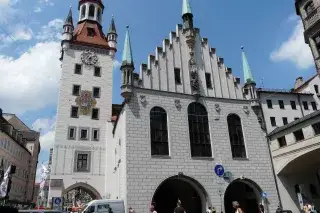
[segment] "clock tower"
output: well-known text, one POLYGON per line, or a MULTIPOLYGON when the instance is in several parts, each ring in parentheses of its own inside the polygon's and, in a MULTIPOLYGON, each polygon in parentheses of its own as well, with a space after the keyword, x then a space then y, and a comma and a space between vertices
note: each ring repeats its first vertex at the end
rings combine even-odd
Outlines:
POLYGON ((113 17, 110 22, 110 26, 105 27, 109 30, 105 33, 103 29, 103 20, 104 6, 102 0, 79 0, 78 8, 79 12, 78 24, 74 27, 71 7, 63 28, 63 38, 61 44, 61 52, 60 59, 62 63, 62 74, 60 84, 60 92, 57 110, 55 136, 53 148, 53 159, 51 169, 50 180, 49 201, 54 197, 64 197, 64 206, 76 206, 91 199, 99 199, 108 198, 108 193, 106 190, 106 144, 108 141, 107 131, 111 128, 112 100, 112 74, 114 57, 116 52, 117 34, 113 17))

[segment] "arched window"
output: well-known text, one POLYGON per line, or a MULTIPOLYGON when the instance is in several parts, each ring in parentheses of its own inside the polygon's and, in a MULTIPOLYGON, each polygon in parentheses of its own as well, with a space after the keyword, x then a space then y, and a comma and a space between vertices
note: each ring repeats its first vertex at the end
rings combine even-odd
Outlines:
POLYGON ((94 17, 95 9, 94 5, 90 5, 89 8, 89 17, 94 17))
POLYGON ((230 141, 231 145, 232 157, 235 158, 246 158, 246 153, 242 129, 241 120, 239 116, 235 114, 229 114, 227 118, 229 133, 230 141))
POLYGON ((191 156, 194 157, 211 157, 212 155, 210 138, 209 129, 208 118, 208 114, 205 107, 202 104, 198 103, 192 103, 188 106, 188 110, 189 132, 190 140, 191 152, 191 156))
POLYGON ((167 120, 167 114, 165 110, 159 107, 155 107, 151 109, 150 113, 150 117, 151 145, 151 155, 161 155, 161 156, 165 155, 169 155, 168 137, 167 120))
POLYGON ((81 18, 84 18, 86 13, 86 5, 83 5, 81 11, 81 18))
POLYGON ((100 23, 101 20, 101 10, 102 9, 98 8, 97 19, 100 23))
POLYGON ((307 3, 304 8, 306 12, 307 15, 311 14, 314 10, 315 9, 314 5, 315 4, 311 1, 307 3))

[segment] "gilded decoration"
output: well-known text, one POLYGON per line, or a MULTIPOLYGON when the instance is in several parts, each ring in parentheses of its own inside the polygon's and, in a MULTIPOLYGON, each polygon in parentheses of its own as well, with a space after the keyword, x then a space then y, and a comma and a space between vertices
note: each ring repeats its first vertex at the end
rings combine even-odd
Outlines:
POLYGON ((91 66, 96 65, 98 61, 98 56, 95 54, 96 53, 90 50, 85 50, 81 55, 81 61, 86 65, 91 66))
POLYGON ((96 100, 94 99, 91 91, 81 91, 80 94, 81 95, 77 97, 75 101, 80 108, 80 114, 82 115, 86 115, 90 114, 92 108, 96 106, 96 100))

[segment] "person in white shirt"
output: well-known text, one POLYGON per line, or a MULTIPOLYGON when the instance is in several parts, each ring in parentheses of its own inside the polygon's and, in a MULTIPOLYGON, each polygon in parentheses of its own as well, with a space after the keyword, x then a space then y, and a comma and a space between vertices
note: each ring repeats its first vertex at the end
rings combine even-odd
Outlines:
POLYGON ((211 207, 207 207, 209 208, 206 210, 206 213, 212 213, 211 207))

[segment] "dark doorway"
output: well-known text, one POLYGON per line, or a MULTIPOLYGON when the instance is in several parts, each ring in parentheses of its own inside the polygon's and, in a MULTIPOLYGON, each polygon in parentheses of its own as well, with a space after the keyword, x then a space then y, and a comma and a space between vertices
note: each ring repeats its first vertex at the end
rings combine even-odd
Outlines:
POLYGON ((190 184, 182 179, 173 178, 164 181, 158 188, 155 193, 153 197, 153 202, 155 203, 156 211, 159 213, 173 213, 175 208, 177 204, 177 200, 180 199, 181 202, 187 213, 202 213, 202 206, 201 199, 198 193, 194 187, 190 184))
POLYGON ((244 182, 236 181, 230 184, 227 189, 224 197, 225 209, 226 213, 234 213, 235 211, 232 206, 232 202, 234 201, 238 201, 240 205, 240 206, 244 211, 246 213, 255 213, 259 212, 257 196, 253 188, 244 182))

